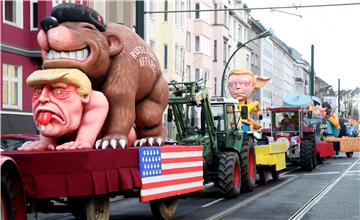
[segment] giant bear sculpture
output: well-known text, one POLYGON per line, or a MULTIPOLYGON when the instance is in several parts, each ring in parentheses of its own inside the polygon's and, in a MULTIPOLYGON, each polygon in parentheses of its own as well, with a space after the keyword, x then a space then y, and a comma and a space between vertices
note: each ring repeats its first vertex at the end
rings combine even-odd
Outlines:
POLYGON ((77 68, 86 73, 91 80, 94 90, 102 91, 109 101, 110 109, 104 126, 102 139, 96 143, 104 148, 110 145, 114 148, 127 146, 127 136, 134 125, 137 136, 137 145, 150 144, 162 144, 165 137, 165 129, 162 124, 162 115, 167 105, 169 92, 167 82, 162 75, 159 63, 154 53, 144 40, 126 26, 115 23, 104 23, 102 16, 94 10, 84 5, 65 3, 54 7, 50 16, 41 19, 41 29, 37 38, 41 49, 44 68, 77 68))

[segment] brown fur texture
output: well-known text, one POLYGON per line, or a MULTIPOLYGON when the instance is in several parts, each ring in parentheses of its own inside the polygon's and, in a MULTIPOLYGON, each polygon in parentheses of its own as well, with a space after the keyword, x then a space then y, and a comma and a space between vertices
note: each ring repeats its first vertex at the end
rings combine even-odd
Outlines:
POLYGON ((79 22, 67 21, 61 23, 54 27, 49 28, 46 32, 41 30, 38 35, 38 41, 42 50, 43 62, 43 68, 78 68, 87 74, 91 81, 94 90, 102 91, 108 99, 110 106, 109 113, 102 131, 104 135, 102 140, 116 140, 125 139, 134 124, 136 125, 136 132, 139 139, 145 137, 161 137, 164 141, 165 134, 165 130, 162 124, 162 115, 167 105, 168 99, 168 87, 167 82, 162 75, 159 63, 154 53, 144 40, 131 30, 124 25, 113 23, 107 23, 105 32, 101 32, 92 24, 85 22, 79 22), (71 58, 58 58, 56 52, 67 51, 71 53, 79 53, 87 47, 89 56, 82 60, 78 60, 71 58), (70 52, 77 50, 79 52, 70 52), (53 60, 51 56, 56 57, 53 60))

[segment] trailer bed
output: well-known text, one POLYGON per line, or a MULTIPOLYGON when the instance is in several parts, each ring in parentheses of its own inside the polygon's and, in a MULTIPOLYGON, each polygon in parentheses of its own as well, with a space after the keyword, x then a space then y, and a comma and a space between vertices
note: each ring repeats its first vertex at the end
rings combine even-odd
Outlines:
POLYGON ((10 157, 15 160, 19 168, 24 184, 25 196, 37 199, 97 195, 123 192, 141 187, 141 180, 139 172, 138 149, 134 148, 127 148, 122 150, 117 149, 95 150, 75 150, 53 151, 30 152, 16 151, 3 151, 2 154, 10 157))
POLYGON ((340 151, 343 152, 360 152, 360 138, 358 137, 346 137, 338 138, 332 137, 328 137, 323 140, 330 142, 339 142, 340 144, 340 151))

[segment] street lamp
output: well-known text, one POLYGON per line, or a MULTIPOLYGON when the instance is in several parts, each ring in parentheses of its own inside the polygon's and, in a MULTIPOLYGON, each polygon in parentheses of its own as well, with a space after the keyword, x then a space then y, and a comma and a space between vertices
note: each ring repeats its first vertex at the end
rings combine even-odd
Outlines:
POLYGON ((249 40, 243 44, 240 42, 239 41, 238 47, 232 54, 226 63, 224 68, 223 71, 221 85, 221 96, 224 97, 224 88, 225 76, 227 68, 231 60, 236 53, 238 51, 243 47, 247 45, 249 43, 255 40, 267 37, 272 35, 272 32, 268 30, 269 31, 265 31, 258 35, 254 38, 249 40))

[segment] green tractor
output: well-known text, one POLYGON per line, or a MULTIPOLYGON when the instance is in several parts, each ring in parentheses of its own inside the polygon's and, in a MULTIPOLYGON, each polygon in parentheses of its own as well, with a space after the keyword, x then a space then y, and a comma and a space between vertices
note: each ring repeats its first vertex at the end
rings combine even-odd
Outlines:
POLYGON ((185 82, 179 83, 173 81, 169 83, 170 98, 169 96, 168 122, 174 121, 176 126, 177 132, 176 143, 183 145, 203 145, 204 177, 205 183, 213 182, 225 197, 237 197, 241 191, 250 191, 255 187, 256 173, 255 151, 253 136, 241 130, 241 118, 247 118, 247 108, 237 110, 237 100, 220 97, 216 97, 210 98, 203 82, 185 82))

